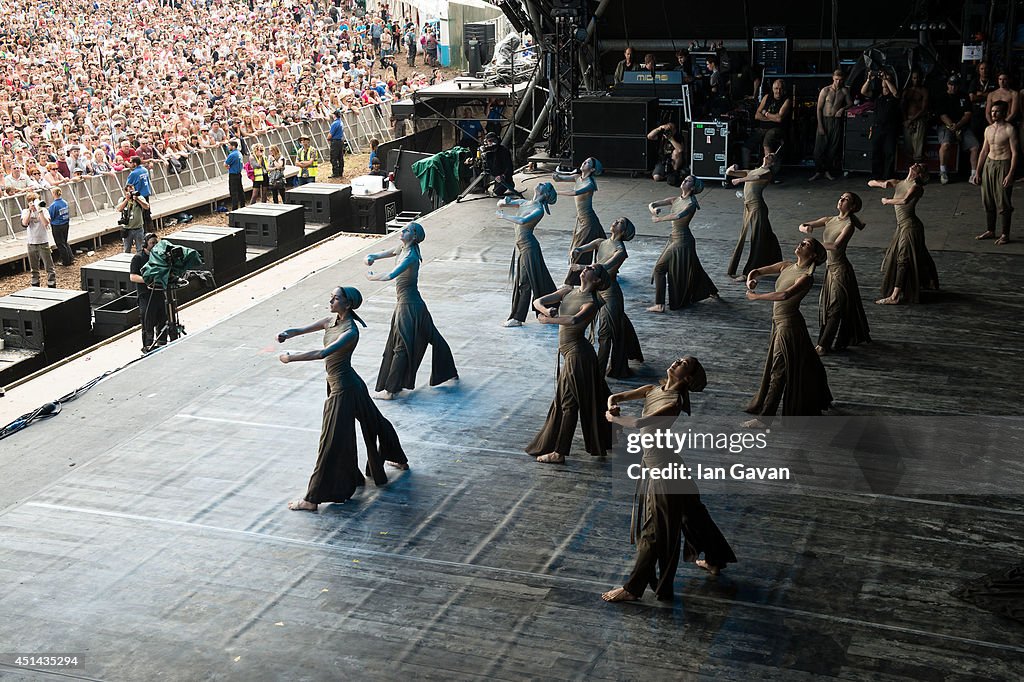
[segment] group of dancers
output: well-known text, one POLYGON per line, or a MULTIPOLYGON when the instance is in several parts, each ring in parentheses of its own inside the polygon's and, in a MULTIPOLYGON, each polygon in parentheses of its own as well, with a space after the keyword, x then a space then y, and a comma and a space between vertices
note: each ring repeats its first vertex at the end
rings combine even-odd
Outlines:
MULTIPOLYGON (((544 424, 525 450, 543 464, 565 463, 579 423, 587 453, 602 457, 612 448, 612 423, 636 429, 690 410, 689 393, 704 391, 708 375, 698 359, 687 355, 670 364, 661 383, 612 394, 606 379, 630 377, 629 360, 643 361, 639 339, 627 314, 617 275, 628 256, 625 244, 636 236, 635 225, 626 217, 617 218, 606 235, 592 204, 602 164, 590 157, 574 173, 556 172, 552 180, 573 185, 559 192, 551 182, 538 183, 531 199, 504 198, 498 205, 497 217, 515 224, 515 250, 509 274, 513 284, 511 312, 504 327, 522 327, 532 307, 539 323, 559 326, 556 390, 544 424), (534 231, 560 195, 575 197, 577 218, 567 256, 567 277, 556 288, 534 231), (622 416, 620 403, 643 399, 640 418, 622 416)), ((729 277, 746 283, 746 299, 773 302, 772 331, 760 387, 745 409, 755 417, 742 426, 759 428, 769 416, 817 416, 833 404, 821 355, 871 340, 855 273, 845 253, 851 237, 865 226, 857 216, 863 201, 851 191, 839 196, 837 214, 799 225, 807 236, 796 245, 793 260, 784 261, 762 192, 771 182, 772 154, 767 154, 761 167, 746 171, 731 166, 726 174, 734 186, 743 186, 743 227, 728 266, 729 277), (799 306, 812 287, 815 268, 827 263, 819 307, 818 344, 812 342, 799 306), (775 276, 774 291, 758 293, 759 279, 775 276), (738 267, 749 234, 749 254, 741 274, 738 267), (822 241, 809 236, 820 228, 822 241)), ((279 355, 281 362, 326 359, 328 386, 318 458, 304 498, 289 503, 289 509, 315 511, 320 503, 346 501, 365 480, 357 464, 355 421, 359 420, 367 452, 366 474, 378 485, 388 482, 384 465, 406 470, 409 464, 393 426, 380 412, 350 361, 359 337, 361 293, 353 287, 337 287, 330 300, 331 315, 305 327, 285 330, 277 336, 280 342, 305 333, 324 330, 324 349, 279 355)), ((638 538, 637 562, 627 584, 602 595, 606 601, 639 600, 648 584, 660 599, 670 599, 681 545, 686 559, 715 575, 736 557, 702 503, 695 486, 684 495, 672 494, 647 480, 638 538)), ((396 280, 398 298, 373 398, 388 399, 413 386, 428 344, 432 349, 431 386, 459 378, 450 349, 433 322, 417 287, 424 228, 416 222, 401 231, 401 246, 366 258, 367 266, 387 257, 399 259, 392 272, 366 275, 373 281, 396 280)), ((652 271, 656 302, 646 310, 662 314, 719 295, 700 262, 690 226, 704 182, 691 175, 681 183, 679 195, 649 204, 653 223, 672 221, 670 238, 652 271)), ((883 262, 883 296, 877 304, 917 302, 922 289, 938 287, 937 271, 925 245, 923 227, 915 212, 928 172, 916 163, 903 181, 872 181, 869 186, 895 189, 894 196, 881 201, 896 208, 897 227, 883 262)), ((645 466, 657 466, 659 452, 645 451, 645 466)))

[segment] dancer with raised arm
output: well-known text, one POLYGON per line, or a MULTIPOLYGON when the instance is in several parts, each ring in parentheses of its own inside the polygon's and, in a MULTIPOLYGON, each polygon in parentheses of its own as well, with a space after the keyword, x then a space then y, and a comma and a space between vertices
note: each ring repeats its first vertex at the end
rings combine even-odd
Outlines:
POLYGON ((691 175, 680 184, 680 196, 650 203, 649 208, 654 223, 672 221, 672 228, 669 241, 656 263, 651 279, 655 286, 655 304, 646 309, 650 312, 665 313, 665 291, 667 283, 669 294, 669 309, 676 310, 710 297, 717 298, 718 290, 703 268, 698 257, 690 224, 699 206, 696 197, 704 188, 703 181, 691 175))
MULTIPOLYGON (((641 508, 630 537, 636 538, 637 554, 635 565, 623 587, 605 592, 601 597, 608 602, 634 601, 641 598, 648 586, 653 588, 659 601, 673 600, 674 582, 682 544, 684 561, 693 563, 716 576, 726 565, 737 561, 733 551, 701 501, 696 484, 691 480, 669 480, 644 477, 641 508)), ((707 383, 705 370, 695 357, 686 356, 675 361, 667 370, 665 379, 658 385, 647 385, 609 397, 606 418, 609 422, 650 432, 659 428, 668 428, 682 412, 690 414, 689 392, 702 392, 707 383), (644 400, 641 418, 621 417, 619 404, 635 400, 644 400)), ((658 469, 679 461, 674 451, 656 447, 644 448, 642 464, 645 469, 658 469)))
MULTIPOLYGON (((799 310, 800 303, 813 286, 813 274, 815 266, 825 263, 827 256, 824 246, 814 238, 806 237, 795 248, 796 262, 782 262, 753 270, 748 274, 746 298, 773 302, 772 329, 767 356, 759 390, 746 408, 746 412, 760 416, 775 416, 781 403, 783 416, 818 416, 832 404, 832 398, 824 367, 812 343, 804 319, 799 310), (754 292, 760 277, 778 274, 774 292, 761 294, 754 292)), ((759 428, 765 425, 759 418, 742 423, 746 428, 759 428)))
POLYGON ((868 182, 869 187, 895 190, 893 198, 883 198, 880 203, 894 207, 898 224, 882 262, 883 282, 880 290, 883 298, 876 300, 876 304, 889 305, 920 302, 921 289, 939 289, 936 266, 926 246, 923 224, 916 214, 916 206, 923 194, 923 185, 927 180, 927 170, 923 164, 912 164, 904 180, 872 180, 868 182))
MULTIPOLYGON (((626 378, 632 374, 628 364, 629 360, 643 361, 642 351, 634 327, 625 312, 623 295, 617 279, 618 270, 628 256, 624 242, 632 240, 635 235, 635 225, 627 218, 621 217, 612 224, 610 237, 606 239, 597 239, 574 249, 574 257, 594 253, 595 260, 605 267, 610 277, 610 287, 598 293, 602 303, 596 319, 598 346, 598 365, 609 376, 616 378, 626 378)), ((578 274, 585 266, 577 263, 569 267, 578 274)))
POLYGON ((362 303, 362 295, 353 287, 338 287, 333 292, 328 305, 332 314, 305 327, 288 329, 278 334, 277 339, 281 343, 293 337, 317 331, 324 331, 324 349, 281 353, 278 358, 283 363, 324 359, 327 371, 328 397, 325 402, 318 458, 304 498, 289 503, 288 508, 294 510, 316 511, 320 503, 348 501, 357 487, 365 485, 365 480, 358 466, 355 421, 359 421, 367 454, 366 472, 378 486, 388 483, 383 462, 399 469, 408 469, 407 459, 393 425, 384 417, 371 399, 365 384, 351 365, 351 356, 358 344, 359 332, 354 322, 366 325, 355 311, 362 303))
POLYGON ((369 267, 379 260, 396 257, 398 261, 397 266, 389 273, 374 274, 371 269, 366 276, 371 281, 396 281, 397 300, 376 386, 375 399, 393 400, 403 389, 414 389, 417 372, 429 344, 432 349, 430 386, 434 386, 459 377, 450 348, 435 326, 429 311, 418 289, 418 276, 422 260, 419 244, 425 239, 425 230, 419 223, 411 222, 404 227, 400 234, 401 244, 391 250, 366 256, 365 262, 369 267))
POLYGON ((744 212, 742 229, 727 269, 728 276, 741 282, 751 270, 776 263, 782 260, 781 248, 770 224, 768 208, 763 196, 764 189, 772 182, 772 166, 775 161, 775 154, 766 154, 761 167, 749 171, 739 170, 735 164, 725 171, 734 186, 743 185, 744 212), (748 232, 750 236, 750 251, 741 276, 737 275, 737 270, 748 232))
POLYGON ((602 416, 610 393, 593 347, 586 337, 586 330, 597 314, 600 303, 596 293, 610 286, 610 277, 603 265, 587 265, 580 273, 581 283, 578 287, 565 286, 534 301, 540 323, 559 325, 559 366, 556 383, 556 391, 545 422, 540 431, 526 448, 526 452, 534 456, 542 463, 564 463, 570 449, 578 420, 582 428, 586 451, 595 456, 604 456, 612 446, 610 425, 602 416))
POLYGON ((835 349, 840 350, 852 345, 870 342, 869 328, 861 299, 855 272, 846 254, 848 243, 856 230, 863 229, 865 225, 856 215, 862 207, 862 200, 856 193, 848 192, 842 194, 837 203, 838 215, 800 224, 800 231, 810 235, 814 229, 823 228, 822 243, 827 252, 827 268, 820 295, 819 306, 819 318, 820 332, 815 350, 821 356, 835 349))
MULTIPOLYGON (((575 197, 577 212, 577 219, 569 250, 569 264, 587 265, 594 261, 588 252, 576 252, 577 248, 598 239, 606 239, 606 234, 593 207, 593 195, 598 190, 595 178, 603 173, 603 167, 597 159, 590 157, 583 162, 578 170, 568 173, 555 171, 552 177, 555 182, 575 182, 574 189, 566 191, 558 191, 558 195, 575 197)), ((565 283, 575 286, 579 284, 579 271, 570 267, 565 283)))
POLYGON ((516 249, 510 269, 510 279, 514 279, 514 285, 511 313, 504 327, 518 327, 523 325, 533 300, 551 293, 556 288, 546 266, 539 242, 534 234, 534 230, 546 213, 550 213, 549 206, 557 201, 557 195, 552 183, 538 183, 531 200, 513 199, 507 197, 498 203, 497 216, 516 225, 516 249), (518 214, 506 213, 503 209, 510 206, 518 207, 518 214))

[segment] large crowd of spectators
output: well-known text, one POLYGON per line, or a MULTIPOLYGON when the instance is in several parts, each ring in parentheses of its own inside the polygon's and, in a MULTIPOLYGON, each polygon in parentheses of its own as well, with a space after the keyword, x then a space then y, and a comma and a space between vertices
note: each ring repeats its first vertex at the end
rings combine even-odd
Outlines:
POLYGON ((58 186, 78 179, 128 169, 133 155, 149 166, 160 161, 172 172, 181 172, 194 152, 295 122, 331 118, 333 110, 352 111, 404 96, 429 82, 425 75, 399 79, 395 60, 404 52, 409 66, 437 64, 437 39, 432 25, 417 26, 410 18, 390 17, 387 6, 367 14, 352 0, 137 0, 120 3, 107 0, 65 0, 59 3, 30 0, 8 0, 0 33, 0 54, 6 67, 0 81, 0 149, 4 194, 9 195, 58 186))

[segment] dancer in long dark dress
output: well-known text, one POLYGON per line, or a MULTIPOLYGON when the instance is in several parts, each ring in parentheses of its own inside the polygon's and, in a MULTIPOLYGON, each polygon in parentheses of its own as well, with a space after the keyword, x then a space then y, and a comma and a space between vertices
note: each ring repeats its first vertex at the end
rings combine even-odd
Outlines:
POLYGON ((327 371, 328 397, 325 403, 318 458, 304 498, 288 503, 289 509, 316 511, 319 503, 346 502, 358 487, 365 485, 365 480, 358 467, 355 422, 359 421, 367 453, 366 474, 372 477, 378 486, 387 483, 384 462, 398 469, 408 469, 408 461, 393 425, 383 416, 370 397, 365 384, 351 365, 351 356, 358 342, 359 334, 355 321, 365 325, 355 312, 362 302, 361 292, 352 287, 337 287, 330 300, 331 315, 304 327, 287 329, 276 336, 279 342, 314 331, 324 330, 324 349, 297 353, 286 352, 279 355, 281 363, 324 359, 327 371))
POLYGON ((400 233, 401 245, 388 251, 366 256, 367 266, 385 258, 398 257, 398 265, 389 273, 374 274, 371 270, 366 276, 372 281, 384 281, 395 280, 397 300, 376 386, 375 399, 392 399, 404 389, 414 389, 417 372, 429 344, 432 349, 430 386, 434 386, 459 377, 450 348, 435 326, 418 288, 418 276, 422 258, 419 245, 425 237, 424 229, 419 223, 411 222, 400 233))
POLYGON ((610 277, 602 264, 588 265, 580 272, 581 282, 579 287, 564 286, 552 293, 533 302, 541 323, 559 325, 559 366, 555 394, 545 422, 540 431, 526 448, 526 452, 534 456, 542 463, 563 463, 570 450, 577 422, 581 423, 586 451, 595 456, 603 456, 612 446, 610 424, 602 418, 609 390, 592 344, 586 338, 586 330, 597 314, 600 303, 596 293, 610 286, 610 277))
MULTIPOLYGON (((577 219, 569 249, 569 264, 587 265, 594 261, 588 252, 577 252, 578 247, 607 237, 593 206, 593 197, 598 188, 595 178, 603 173, 603 168, 598 160, 592 157, 585 160, 577 171, 569 173, 555 172, 552 177, 555 182, 575 182, 574 188, 570 191, 558 191, 558 195, 575 197, 577 212, 577 219)), ((574 286, 579 284, 579 270, 570 267, 565 283, 574 286)))
MULTIPOLYGON (((815 350, 799 307, 800 303, 813 285, 814 266, 823 264, 827 258, 825 248, 814 238, 806 237, 795 248, 796 263, 782 262, 753 270, 748 274, 746 298, 773 302, 772 332, 759 391, 745 409, 749 413, 761 416, 775 416, 781 403, 783 416, 818 416, 832 404, 832 398, 823 364, 815 350), (754 291, 760 277, 778 274, 773 293, 758 294, 754 291)), ((760 418, 744 422, 744 427, 757 428, 764 426, 760 418)))
MULTIPOLYGON (((644 488, 638 525, 636 562, 624 586, 604 593, 601 597, 608 602, 634 601, 641 598, 648 586, 654 590, 658 600, 671 600, 682 545, 684 561, 692 562, 716 576, 726 565, 737 561, 733 551, 701 501, 696 484, 691 480, 645 479, 641 484, 644 488)), ((665 380, 659 385, 648 385, 609 397, 606 420, 627 428, 638 428, 648 432, 667 425, 682 413, 690 414, 689 391, 701 392, 707 384, 706 373, 696 357, 687 356, 677 360, 668 368, 665 380), (643 399, 641 418, 621 417, 619 403, 643 399)), ((642 464, 647 469, 660 468, 679 461, 673 452, 654 447, 644 449, 642 464)))
POLYGON ((855 214, 862 208, 862 199, 854 193, 847 192, 842 194, 837 203, 839 215, 801 224, 800 231, 811 235, 814 229, 823 228, 822 243, 827 252, 827 269, 820 294, 819 309, 820 332, 815 350, 821 356, 834 349, 843 349, 851 345, 870 342, 869 327, 861 300, 855 272, 846 254, 848 244, 855 231, 865 226, 855 214))
POLYGON ((775 161, 775 154, 766 154, 761 167, 748 171, 739 170, 735 164, 726 170, 726 174, 734 186, 743 184, 744 213, 743 223, 737 244, 731 257, 727 271, 727 275, 741 282, 751 270, 776 263, 782 260, 781 248, 770 224, 768 208, 762 193, 772 181, 772 167, 775 161), (737 276, 737 270, 748 232, 750 236, 750 251, 742 272, 743 277, 737 276))
POLYGON ((510 276, 514 276, 514 287, 511 313, 504 327, 519 327, 525 322, 533 299, 552 293, 556 289, 545 263, 539 242, 534 234, 534 230, 546 212, 550 213, 549 205, 556 203, 557 195, 552 183, 540 183, 536 188, 532 200, 511 199, 507 197, 498 203, 497 216, 516 224, 516 247, 518 256, 514 257, 510 276), (517 215, 506 213, 502 208, 515 205, 519 210, 517 215))
POLYGON ((665 313, 665 290, 667 282, 669 293, 669 308, 675 310, 710 297, 717 297, 719 292, 702 266, 696 251, 695 240, 689 226, 699 206, 696 197, 704 188, 703 182, 690 174, 680 185, 680 196, 650 203, 653 223, 672 221, 672 229, 669 241, 656 263, 651 279, 655 286, 655 304, 646 309, 651 312, 665 313))
POLYGON ((885 189, 895 188, 893 198, 883 198, 880 203, 894 207, 898 224, 882 262, 883 282, 880 290, 883 298, 876 300, 876 304, 891 305, 902 303, 919 303, 921 289, 939 289, 936 266, 926 246, 923 224, 916 214, 916 206, 923 194, 923 185, 927 180, 928 171, 923 164, 912 164, 904 180, 870 180, 868 186, 885 189))
MULTIPOLYGON (((629 360, 643 362, 643 355, 635 329, 625 312, 623 294, 617 278, 618 270, 628 256, 624 243, 633 239, 635 235, 635 226, 625 217, 616 220, 611 227, 611 236, 606 239, 597 239, 574 249, 580 255, 594 253, 596 261, 605 267, 611 279, 610 287, 598 293, 603 302, 596 319, 599 367, 606 369, 607 376, 625 378, 631 375, 629 360)), ((586 266, 575 264, 570 268, 579 273, 586 266)))

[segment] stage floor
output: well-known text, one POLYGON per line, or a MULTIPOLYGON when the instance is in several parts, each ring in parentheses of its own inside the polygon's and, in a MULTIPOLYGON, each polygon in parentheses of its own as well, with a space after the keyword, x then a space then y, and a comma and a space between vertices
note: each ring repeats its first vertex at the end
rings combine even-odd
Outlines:
MULTIPOLYGON (((519 329, 504 329, 511 293, 506 282, 513 245, 513 226, 495 218, 492 199, 449 206, 426 218, 421 290, 457 361, 460 383, 428 388, 429 352, 415 391, 380 407, 398 430, 412 465, 383 488, 369 484, 345 505, 324 505, 317 514, 289 512, 284 504, 302 495, 315 459, 326 384, 320 362, 279 364, 276 332, 323 317, 334 285, 355 285, 364 293, 362 337, 353 364, 368 383, 374 383, 394 301, 394 285, 367 281, 360 253, 201 333, 193 334, 103 382, 56 417, 0 442, 0 626, 0 678, 32 674, 14 667, 13 654, 79 654, 81 666, 58 671, 73 679, 563 679, 1019 679, 1024 627, 957 600, 948 593, 963 583, 1024 557, 1024 496, 936 495, 925 498, 816 489, 775 495, 705 494, 703 499, 740 559, 716 580, 691 566, 680 566, 674 603, 605 604, 599 594, 622 583, 634 559, 629 539, 630 499, 612 491, 613 461, 576 451, 565 466, 539 465, 521 450, 543 422, 553 391, 557 329, 532 322, 519 329)), ((929 186, 920 207, 944 290, 917 307, 875 307, 879 262, 894 225, 893 213, 859 182, 808 185, 794 181, 767 191, 774 227, 787 254, 797 244, 799 222, 830 214, 841 191, 854 188, 865 197, 867 226, 850 247, 875 342, 825 359, 839 415, 1020 415, 1023 292, 1015 280, 1023 252, 1018 242, 1002 249, 972 241, 982 216, 976 188, 929 186)), ((724 274, 743 210, 732 190, 708 189, 693 225, 701 258, 724 297, 659 317, 643 310, 654 299, 648 276, 670 226, 650 224, 644 205, 672 191, 648 180, 601 178, 595 206, 606 229, 619 214, 633 218, 639 231, 621 275, 627 305, 648 359, 630 382, 610 381, 612 391, 655 380, 679 354, 697 355, 707 367, 710 385, 693 399, 694 416, 743 421, 742 407, 757 388, 771 324, 769 304, 747 302, 724 274)), ((552 276, 561 281, 575 210, 563 196, 537 229, 552 276)), ((283 346, 292 350, 320 347, 320 338, 307 335, 283 346)), ((815 334, 817 291, 802 306, 815 334)))

